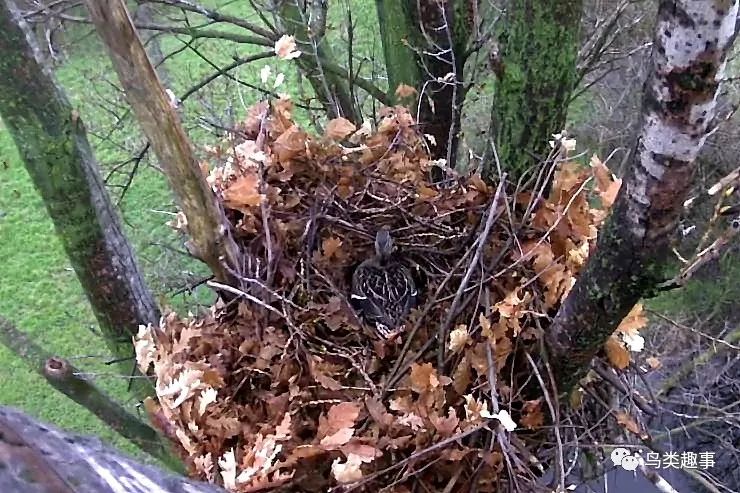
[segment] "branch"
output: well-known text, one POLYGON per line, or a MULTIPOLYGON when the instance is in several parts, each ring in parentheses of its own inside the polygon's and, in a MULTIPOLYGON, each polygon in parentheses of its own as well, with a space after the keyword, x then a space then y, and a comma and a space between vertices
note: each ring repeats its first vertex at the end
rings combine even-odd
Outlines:
POLYGON ((0 407, 0 453, 4 463, 0 470, 0 490, 7 492, 90 493, 128 493, 139 492, 162 493, 227 493, 224 489, 216 485, 190 480, 150 465, 138 462, 105 444, 99 439, 67 433, 47 424, 43 424, 19 411, 5 407, 0 407))
POLYGON ((247 21, 241 18, 221 13, 215 10, 209 9, 197 3, 184 0, 149 0, 153 3, 157 3, 174 7, 190 12, 197 13, 214 21, 228 23, 245 29, 257 35, 270 40, 274 43, 279 37, 275 33, 247 21))
POLYGON ((654 37, 651 74, 644 88, 642 130, 631 157, 632 165, 622 186, 611 216, 599 234, 598 244, 584 271, 554 319, 547 337, 559 391, 570 391, 586 373, 591 360, 638 300, 654 291, 663 278, 662 271, 670 250, 670 240, 677 228, 684 200, 690 188, 696 165, 696 158, 711 130, 724 65, 733 41, 739 3, 735 0, 726 9, 714 8, 713 2, 664 2, 660 4, 654 37), (702 39, 717 39, 712 45, 703 44, 702 39))
POLYGON ((81 372, 66 360, 49 354, 10 322, 0 316, 0 342, 23 360, 46 380, 51 386, 91 412, 116 432, 133 443, 143 451, 165 463, 174 470, 181 470, 181 465, 173 457, 155 430, 131 414, 92 383, 79 376, 81 372))
MULTIPOLYGON (((151 23, 134 23, 135 27, 140 30, 146 30, 176 34, 188 35, 194 38, 220 39, 242 44, 250 44, 273 47, 275 42, 263 37, 251 36, 219 30, 196 27, 183 27, 151 23)), ((94 23, 89 19, 82 17, 63 14, 59 14, 58 17, 63 20, 76 23, 89 24, 94 23)))
POLYGON ((239 271, 238 248, 228 233, 223 213, 204 177, 189 140, 147 56, 122 0, 111 0, 104 5, 96 0, 85 0, 92 20, 107 49, 128 99, 146 136, 164 169, 179 205, 187 219, 189 233, 192 240, 193 254, 204 261, 218 279, 228 283, 234 279, 228 268, 239 271))

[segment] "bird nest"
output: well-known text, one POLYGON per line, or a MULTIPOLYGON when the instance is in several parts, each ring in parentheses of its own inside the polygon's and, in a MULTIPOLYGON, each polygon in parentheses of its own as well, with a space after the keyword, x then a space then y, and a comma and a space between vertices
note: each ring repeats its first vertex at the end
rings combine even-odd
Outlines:
MULTIPOLYGON (((534 483, 542 471, 533 465, 527 443, 544 428, 548 408, 533 390, 522 391, 526 381, 538 374, 535 348, 550 318, 573 285, 619 185, 596 158, 587 166, 556 158, 520 194, 504 181, 491 186, 477 174, 459 175, 430 160, 425 143, 406 108, 384 108, 375 128, 358 128, 342 118, 330 121, 323 136, 311 136, 293 122, 289 100, 256 105, 229 139, 208 150, 209 160, 202 167, 224 210, 233 238, 241 251, 241 265, 233 267, 236 284, 209 283, 223 295, 208 313, 185 317, 169 312, 157 327, 142 328, 135 342, 139 367, 156 378, 156 398, 145 402, 153 422, 173 443, 192 476, 221 484, 231 491, 412 491, 413 483, 425 485, 427 491, 467 491, 474 483, 478 491, 504 491, 507 477, 534 483), (400 255, 423 273, 417 306, 405 317, 402 334, 391 340, 379 339, 349 304, 351 271, 374 254, 374 235, 382 227, 390 228, 400 255)), ((553 156, 565 157, 566 150, 555 140, 553 156)), ((182 217, 175 226, 187 231, 182 217)))

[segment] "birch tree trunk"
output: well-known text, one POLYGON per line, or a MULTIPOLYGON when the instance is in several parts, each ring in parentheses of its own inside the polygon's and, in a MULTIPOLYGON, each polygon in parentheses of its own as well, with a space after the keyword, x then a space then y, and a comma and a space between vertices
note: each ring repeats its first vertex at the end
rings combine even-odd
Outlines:
POLYGON ((651 74, 644 87, 641 132, 631 158, 631 165, 611 215, 599 237, 597 248, 589 260, 588 265, 554 320, 548 336, 552 363, 560 390, 565 391, 573 387, 586 372, 590 361, 623 318, 641 297, 650 293, 662 279, 662 271, 670 255, 669 240, 676 229, 680 213, 694 174, 696 158, 709 133, 715 113, 718 90, 728 54, 734 40, 738 6, 738 0, 673 1, 660 2, 653 47, 651 74))
POLYGON ((1 1, 0 6, 0 115, 11 134, 36 188, 41 195, 65 250, 92 307, 108 346, 117 357, 128 358, 133 354, 131 339, 140 324, 158 323, 159 311, 138 267, 132 247, 125 236, 115 209, 101 179, 82 121, 40 60, 33 36, 11 2, 1 1))

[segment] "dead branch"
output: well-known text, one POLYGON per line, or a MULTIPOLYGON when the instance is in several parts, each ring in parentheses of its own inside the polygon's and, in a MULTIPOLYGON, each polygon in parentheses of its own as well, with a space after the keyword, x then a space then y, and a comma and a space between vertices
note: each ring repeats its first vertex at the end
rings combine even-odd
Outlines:
POLYGON ((152 66, 137 34, 124 3, 119 0, 112 0, 104 4, 91 0, 87 0, 86 4, 98 32, 105 44, 117 73, 144 133, 149 140, 159 160, 162 164, 180 207, 186 216, 195 255, 206 263, 219 280, 227 282, 234 280, 225 265, 238 269, 238 249, 228 234, 222 211, 218 207, 212 192, 206 182, 187 136, 152 66))

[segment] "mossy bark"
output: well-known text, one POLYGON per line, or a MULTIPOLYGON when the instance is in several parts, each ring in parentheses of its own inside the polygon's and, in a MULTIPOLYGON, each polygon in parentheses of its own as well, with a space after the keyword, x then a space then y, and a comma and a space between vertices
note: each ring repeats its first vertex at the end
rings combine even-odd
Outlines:
POLYGON ((296 61, 302 72, 308 79, 316 95, 330 118, 344 117, 358 125, 362 123, 360 110, 350 91, 350 81, 335 71, 330 69, 325 65, 337 66, 336 57, 330 45, 323 35, 325 30, 326 12, 317 13, 317 9, 326 9, 329 5, 311 6, 313 11, 306 10, 295 0, 281 0, 278 12, 282 28, 289 34, 294 36, 298 48, 302 53, 296 61))
POLYGON ((651 74, 644 88, 641 132, 631 158, 631 167, 623 183, 612 214, 599 237, 596 251, 589 258, 588 265, 553 321, 547 336, 555 378, 561 391, 568 391, 584 376, 592 359, 638 300, 649 294, 663 278, 662 267, 670 257, 670 240, 676 229, 696 167, 696 158, 712 128, 718 92, 728 54, 734 41, 739 1, 719 0, 715 1, 665 1, 660 3, 653 46, 651 74))
POLYGON ((385 65, 388 81, 388 97, 396 103, 404 102, 395 97, 395 92, 402 83, 417 90, 421 89, 422 74, 417 55, 413 48, 417 42, 419 30, 414 21, 413 11, 414 7, 408 2, 393 0, 376 0, 376 8, 382 43, 385 65))
POLYGON ((133 249, 125 236, 113 205, 102 181, 82 121, 39 58, 35 43, 19 14, 8 2, 0 2, 0 115, 15 141, 21 157, 51 217, 57 233, 98 320, 101 332, 114 355, 125 359, 133 355, 132 338, 140 324, 159 322, 159 311, 137 265, 133 249))
MULTIPOLYGON (((499 67, 491 116, 491 132, 502 167, 515 179, 547 156, 550 135, 563 129, 567 113, 567 107, 577 79, 576 64, 579 46, 579 30, 583 4, 582 0, 551 1, 547 0, 511 0, 507 6, 505 27, 500 39, 499 67)), ((487 159, 485 174, 493 180, 497 175, 496 168, 491 159, 487 159)))
POLYGON ((468 53, 466 52, 476 3, 463 0, 452 0, 445 2, 434 0, 395 1, 391 0, 376 0, 376 4, 389 84, 389 99, 410 106, 415 112, 418 107, 419 128, 423 133, 432 136, 430 146, 432 157, 446 159, 449 166, 454 167, 459 139, 461 110, 465 95, 464 68, 468 53), (403 83, 415 88, 420 99, 400 100, 395 96, 396 88, 403 83))

